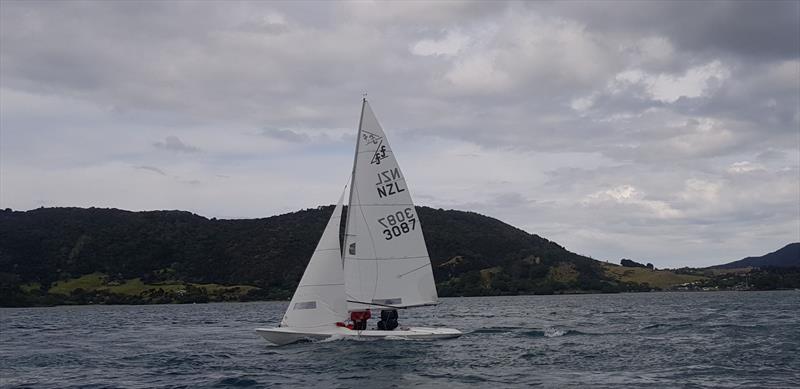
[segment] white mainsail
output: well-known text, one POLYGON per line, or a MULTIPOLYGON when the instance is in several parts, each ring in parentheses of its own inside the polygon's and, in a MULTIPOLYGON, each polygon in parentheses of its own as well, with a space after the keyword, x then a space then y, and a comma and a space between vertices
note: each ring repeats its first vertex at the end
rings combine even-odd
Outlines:
POLYGON ((328 328, 346 320, 348 315, 346 305, 339 233, 344 192, 338 202, 318 244, 310 260, 281 323, 280 327, 289 327, 309 329, 314 328, 328 328))
POLYGON ((345 288, 349 311, 387 306, 400 308, 436 304, 438 298, 432 273, 431 264, 418 217, 405 180, 386 137, 368 103, 364 100, 359 128, 347 219, 344 255, 345 288))

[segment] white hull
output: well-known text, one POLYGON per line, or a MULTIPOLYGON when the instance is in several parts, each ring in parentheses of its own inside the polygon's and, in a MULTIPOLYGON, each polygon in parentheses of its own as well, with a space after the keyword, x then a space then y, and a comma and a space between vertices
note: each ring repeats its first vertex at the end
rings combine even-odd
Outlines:
POLYGON ((305 340, 322 340, 333 337, 338 338, 362 340, 373 340, 390 338, 414 340, 430 340, 456 338, 464 334, 456 329, 436 327, 402 327, 392 331, 370 330, 357 331, 341 327, 336 327, 328 329, 300 329, 285 327, 277 328, 257 328, 256 332, 269 342, 279 346, 305 340))

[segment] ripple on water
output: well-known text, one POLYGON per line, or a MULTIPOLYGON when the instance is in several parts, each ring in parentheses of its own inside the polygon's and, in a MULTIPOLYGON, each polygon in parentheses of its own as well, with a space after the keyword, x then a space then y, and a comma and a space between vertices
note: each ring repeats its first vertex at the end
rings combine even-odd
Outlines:
POLYGON ((219 380, 213 387, 251 387, 256 386, 259 384, 256 380, 245 377, 230 377, 219 380))
POLYGON ((603 295, 442 298, 440 306, 404 311, 401 320, 404 325, 443 325, 464 331, 462 338, 440 341, 377 340, 362 342, 333 339, 273 348, 252 332, 254 327, 275 324, 286 307, 286 302, 268 302, 200 305, 59 307, 40 309, 3 309, 0 313, 3 346, 0 350, 0 387, 71 387, 337 387, 526 387, 540 385, 547 387, 616 387, 620 386, 685 387, 719 386, 792 387, 800 380, 800 301, 796 292, 755 292, 747 293, 658 293, 603 295))

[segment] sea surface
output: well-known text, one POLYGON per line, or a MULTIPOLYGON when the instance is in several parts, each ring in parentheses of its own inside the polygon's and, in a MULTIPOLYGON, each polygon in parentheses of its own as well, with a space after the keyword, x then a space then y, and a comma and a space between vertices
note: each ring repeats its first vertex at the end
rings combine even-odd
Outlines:
POLYGON ((800 386, 800 291, 720 292, 446 298, 436 307, 401 311, 401 325, 449 326, 461 329, 466 335, 454 340, 426 341, 385 340, 375 341, 336 340, 271 347, 252 330, 257 327, 276 325, 288 303, 274 302, 136 306, 71 306, 48 308, 0 309, 0 387, 118 387, 131 388, 304 387, 381 389, 395 387, 451 388, 466 387, 796 387, 800 386))

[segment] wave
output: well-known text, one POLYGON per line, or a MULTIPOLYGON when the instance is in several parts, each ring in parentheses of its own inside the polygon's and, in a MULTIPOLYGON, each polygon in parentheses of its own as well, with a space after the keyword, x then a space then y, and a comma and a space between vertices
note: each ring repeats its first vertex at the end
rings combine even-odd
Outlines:
POLYGON ((252 379, 244 377, 230 377, 219 380, 214 387, 249 387, 259 385, 259 383, 252 379))
MULTIPOLYGON (((561 329, 553 328, 546 328, 544 331, 544 336, 547 337, 557 337, 564 336, 570 333, 570 330, 561 329)), ((573 331, 573 335, 577 333, 577 331, 573 331)))
POLYGON ((535 330, 523 332, 522 335, 530 337, 544 337, 549 338, 566 336, 587 335, 597 335, 589 333, 576 330, 566 329, 560 328, 548 327, 542 330, 535 330))
POLYGON ((643 326, 639 328, 639 331, 646 332, 659 332, 659 333, 689 330, 694 332, 699 331, 732 329, 745 330, 752 330, 765 329, 768 327, 762 324, 750 323, 729 323, 711 322, 709 323, 656 323, 643 326))
POLYGON ((599 335, 595 334, 571 329, 552 327, 546 327, 542 329, 537 328, 517 327, 487 327, 472 331, 471 334, 498 334, 513 333, 528 337, 544 337, 548 338, 565 336, 584 335, 599 335))
POLYGON ((475 330, 470 333, 477 334, 484 334, 503 333, 507 333, 526 328, 522 327, 505 327, 499 326, 501 327, 486 327, 475 330))

